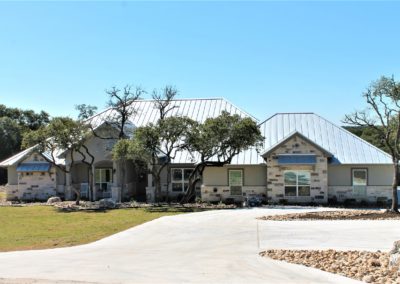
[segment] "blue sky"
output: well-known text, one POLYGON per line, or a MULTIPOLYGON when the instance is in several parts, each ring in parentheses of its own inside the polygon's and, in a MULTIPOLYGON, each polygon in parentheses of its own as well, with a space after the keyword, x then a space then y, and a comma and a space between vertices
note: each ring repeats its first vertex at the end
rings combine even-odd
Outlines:
POLYGON ((224 97, 262 120, 277 112, 316 112, 338 124, 345 114, 363 106, 361 95, 369 83, 383 75, 394 76, 400 81, 400 16, 400 2, 224 2, 92 2, 0 2, 0 103, 10 106, 48 111, 52 115, 76 115, 73 105, 81 103, 92 104, 103 108, 107 99, 104 90, 112 86, 139 85, 149 91, 170 84, 179 88, 181 98, 210 97, 224 97))

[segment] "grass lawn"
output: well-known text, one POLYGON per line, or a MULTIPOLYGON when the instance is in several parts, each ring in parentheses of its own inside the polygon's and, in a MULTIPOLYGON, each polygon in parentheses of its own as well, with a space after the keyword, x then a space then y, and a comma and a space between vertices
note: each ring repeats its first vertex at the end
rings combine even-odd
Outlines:
POLYGON ((96 211, 66 212, 62 212, 50 206, 29 206, 27 207, 0 207, 0 251, 6 251, 50 248, 70 246, 88 243, 129 228, 155 219, 164 216, 185 213, 175 208, 129 209, 124 209, 112 210, 101 212, 96 211))

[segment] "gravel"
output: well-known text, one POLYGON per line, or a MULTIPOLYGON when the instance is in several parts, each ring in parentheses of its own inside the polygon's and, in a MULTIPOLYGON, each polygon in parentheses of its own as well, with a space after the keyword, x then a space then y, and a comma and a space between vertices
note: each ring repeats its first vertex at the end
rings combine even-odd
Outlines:
POLYGON ((317 212, 297 213, 282 215, 265 216, 258 218, 261 220, 284 221, 289 221, 312 220, 390 220, 400 220, 400 215, 392 212, 377 210, 338 210, 334 211, 321 211, 317 212))
POLYGON ((400 284, 400 278, 399 267, 389 267, 389 253, 384 252, 352 251, 320 250, 268 250, 259 254, 264 257, 268 257, 273 259, 315 268, 328 272, 337 274, 369 283, 385 283, 389 284, 393 283, 400 284))

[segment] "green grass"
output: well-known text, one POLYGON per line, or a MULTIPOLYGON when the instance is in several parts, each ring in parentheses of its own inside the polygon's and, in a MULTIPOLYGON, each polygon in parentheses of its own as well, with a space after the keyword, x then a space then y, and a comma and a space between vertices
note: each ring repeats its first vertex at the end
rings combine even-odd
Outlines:
POLYGON ((184 211, 174 208, 130 209, 123 209, 104 211, 61 212, 54 208, 49 206, 30 206, 28 207, 0 207, 0 251, 6 251, 50 248, 71 246, 88 243, 143 223, 153 220, 162 216, 184 213, 184 211))

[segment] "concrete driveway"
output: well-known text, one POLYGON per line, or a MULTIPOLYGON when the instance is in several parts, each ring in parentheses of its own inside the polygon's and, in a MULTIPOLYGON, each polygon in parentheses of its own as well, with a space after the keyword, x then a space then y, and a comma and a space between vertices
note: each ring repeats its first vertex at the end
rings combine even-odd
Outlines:
POLYGON ((40 279, 50 283, 54 281, 82 281, 103 283, 258 283, 358 283, 353 280, 314 269, 259 257, 258 253, 266 248, 320 248, 388 250, 400 234, 400 221, 295 221, 287 222, 257 221, 255 217, 270 214, 281 214, 310 211, 310 209, 295 208, 289 209, 262 209, 211 211, 161 218, 87 245, 65 248, 47 250, 0 253, 0 282, 27 283, 32 282, 11 279, 40 279))

